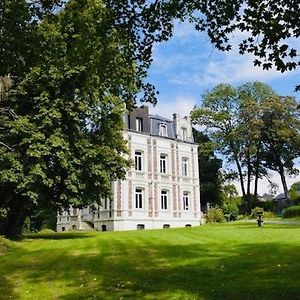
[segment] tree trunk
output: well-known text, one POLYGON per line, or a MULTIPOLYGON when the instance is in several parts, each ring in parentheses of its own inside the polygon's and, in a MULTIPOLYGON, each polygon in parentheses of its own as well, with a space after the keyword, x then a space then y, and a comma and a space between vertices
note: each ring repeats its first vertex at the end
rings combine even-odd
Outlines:
POLYGON ((23 200, 20 196, 15 196, 15 197, 10 203, 5 224, 4 225, 4 233, 6 238, 13 240, 17 240, 21 238, 22 236, 22 231, 26 217, 26 213, 23 200))
POLYGON ((279 173, 281 178, 283 188, 286 199, 288 200, 288 191, 285 175, 284 167, 281 161, 279 159, 278 165, 279 169, 279 173))
POLYGON ((251 161, 249 156, 248 155, 247 162, 247 196, 250 197, 251 191, 250 192, 251 182, 251 161))
POLYGON ((239 161, 237 155, 234 155, 234 157, 238 171, 241 187, 243 197, 245 197, 246 193, 245 192, 244 181, 242 171, 242 169, 239 161))
POLYGON ((259 166, 260 162, 259 151, 259 147, 256 154, 255 169, 255 179, 254 192, 254 196, 256 200, 258 197, 258 188, 259 172, 259 166))

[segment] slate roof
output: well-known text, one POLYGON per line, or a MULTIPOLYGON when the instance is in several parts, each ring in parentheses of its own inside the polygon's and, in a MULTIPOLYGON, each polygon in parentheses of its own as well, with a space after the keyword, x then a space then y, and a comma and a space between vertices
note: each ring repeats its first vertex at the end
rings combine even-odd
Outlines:
POLYGON ((176 138, 175 133, 174 123, 173 121, 161 116, 157 115, 149 115, 150 125, 149 124, 150 130, 150 134, 159 136, 159 125, 161 124, 165 124, 167 128, 167 138, 175 139, 176 138))

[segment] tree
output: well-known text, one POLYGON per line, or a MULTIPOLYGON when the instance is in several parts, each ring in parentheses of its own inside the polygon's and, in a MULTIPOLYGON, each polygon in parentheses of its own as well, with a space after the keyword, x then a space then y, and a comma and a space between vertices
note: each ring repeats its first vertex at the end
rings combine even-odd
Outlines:
POLYGON ((289 194, 289 196, 290 200, 297 204, 299 204, 300 202, 300 182, 295 182, 295 184, 294 182, 288 192, 289 194))
POLYGON ((235 220, 237 219, 239 212, 239 207, 241 204, 241 199, 238 195, 237 189, 236 189, 235 185, 231 184, 223 184, 221 189, 222 199, 222 206, 221 206, 224 213, 225 218, 226 217, 228 221, 235 220))
POLYGON ((70 205, 77 207, 83 207, 95 202, 100 203, 102 198, 111 196, 111 182, 124 176, 126 169, 131 163, 126 159, 127 150, 123 135, 123 116, 126 108, 130 109, 134 105, 138 93, 144 90, 145 94, 144 100, 153 100, 154 92, 151 86, 143 82, 148 67, 151 61, 151 48, 153 43, 167 36, 161 23, 150 26, 146 20, 146 11, 142 4, 132 3, 128 6, 114 1, 87 0, 69 1, 65 4, 61 1, 11 1, 0 7, 1 21, 1 53, 0 76, 5 77, 10 73, 13 79, 12 88, 1 98, 0 123, 0 210, 5 212, 5 223, 1 226, 8 238, 19 238, 25 219, 39 210, 48 209, 68 209, 70 205), (57 4, 63 5, 58 9, 57 4))
POLYGON ((236 165, 241 186, 243 196, 246 196, 242 167, 240 159, 241 145, 238 133, 238 127, 240 121, 238 117, 239 111, 238 95, 236 90, 231 86, 227 84, 220 84, 211 90, 206 92, 202 97, 202 106, 193 110, 191 114, 193 122, 206 127, 209 136, 215 144, 217 148, 217 150, 227 157, 228 161, 233 161, 236 165))
POLYGON ((236 164, 238 177, 240 181, 242 193, 246 206, 246 210, 249 209, 252 196, 250 190, 250 183, 255 176, 254 198, 257 194, 258 179, 267 175, 267 169, 278 171, 281 177, 284 191, 287 192, 285 173, 292 174, 297 171, 294 167, 294 159, 299 157, 300 146, 299 141, 300 119, 297 107, 298 103, 294 98, 288 97, 281 97, 277 95, 267 86, 258 82, 244 84, 240 87, 235 89, 229 85, 222 84, 217 86, 203 95, 202 107, 193 109, 192 118, 196 124, 200 124, 206 126, 209 136, 216 145, 218 150, 227 157, 228 161, 236 164), (247 190, 245 187, 245 176, 247 179, 247 190))
POLYGON ((297 108, 298 104, 296 100, 292 97, 286 97, 274 96, 267 99, 262 103, 263 109, 262 119, 263 123, 262 135, 263 147, 263 163, 269 170, 277 171, 280 175, 285 195, 288 199, 288 190, 285 175, 287 173, 291 175, 297 174, 299 171, 294 166, 294 160, 300 156, 300 112, 297 108))
POLYGON ((195 142, 199 144, 198 149, 199 178, 200 184, 200 194, 201 204, 203 208, 209 203, 212 205, 221 205, 221 179, 220 170, 222 166, 222 160, 218 158, 214 155, 214 147, 211 142, 207 135, 193 128, 193 134, 195 142))
POLYGON ((247 175, 247 197, 250 197, 250 187, 251 181, 254 176, 254 197, 257 198, 258 182, 259 178, 267 176, 267 172, 261 163, 262 139, 263 121, 261 117, 263 112, 262 109, 262 104, 264 100, 275 95, 275 93, 269 86, 257 81, 255 82, 249 82, 242 85, 238 88, 238 92, 240 105, 239 110, 239 116, 240 122, 238 130, 240 138, 241 148, 241 158, 242 164, 247 169, 246 173, 247 175))

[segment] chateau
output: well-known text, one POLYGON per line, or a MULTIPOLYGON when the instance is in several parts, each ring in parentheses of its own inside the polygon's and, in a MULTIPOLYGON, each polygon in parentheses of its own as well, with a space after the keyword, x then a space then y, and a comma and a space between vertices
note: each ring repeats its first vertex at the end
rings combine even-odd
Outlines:
POLYGON ((57 215, 57 231, 82 230, 89 230, 93 229, 102 231, 146 229, 153 229, 175 227, 187 227, 200 225, 201 221, 200 200, 197 146, 194 142, 190 118, 186 117, 182 118, 175 113, 172 120, 156 115, 149 115, 148 107, 143 106, 132 111, 125 118, 124 138, 128 141, 128 147, 134 164, 133 168, 127 171, 125 180, 119 180, 113 183, 113 201, 106 200, 94 209, 89 208, 81 209, 74 208, 57 215))

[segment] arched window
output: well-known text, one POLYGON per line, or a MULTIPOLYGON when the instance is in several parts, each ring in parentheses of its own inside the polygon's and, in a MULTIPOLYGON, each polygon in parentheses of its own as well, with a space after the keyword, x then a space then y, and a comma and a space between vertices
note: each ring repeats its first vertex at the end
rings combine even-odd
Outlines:
POLYGON ((166 137, 167 135, 167 128, 166 124, 161 123, 160 125, 159 123, 159 135, 162 136, 166 137))

